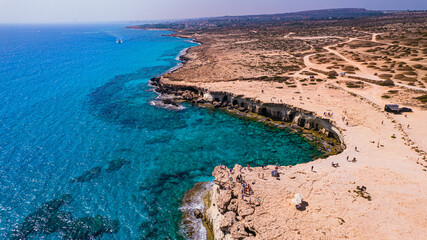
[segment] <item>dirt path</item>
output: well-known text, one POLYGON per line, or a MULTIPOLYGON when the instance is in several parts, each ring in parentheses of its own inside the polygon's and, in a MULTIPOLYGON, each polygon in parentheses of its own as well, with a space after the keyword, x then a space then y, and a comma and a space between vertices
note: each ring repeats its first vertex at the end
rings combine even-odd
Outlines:
MULTIPOLYGON (((346 76, 360 77, 369 79, 375 81, 382 81, 384 80, 374 75, 374 71, 366 67, 360 63, 350 59, 346 57, 337 51, 330 48, 337 45, 336 43, 334 45, 322 47, 327 51, 343 59, 346 63, 358 68, 359 70, 357 74, 346 74, 346 76)), ((303 60, 306 67, 300 71, 294 74, 302 77, 301 72, 303 71, 307 71, 311 68, 317 69, 325 71, 330 71, 330 69, 327 69, 328 65, 326 64, 315 64, 310 61, 310 57, 316 55, 316 53, 315 53, 304 56, 303 60)), ((427 92, 427 89, 413 86, 409 86, 405 84, 399 83, 395 83, 396 86, 404 87, 409 89, 422 91, 427 92)), ((338 44, 342 44, 348 43, 355 40, 360 40, 356 38, 351 38, 348 40, 338 44)), ((374 33, 372 37, 372 41, 377 42, 376 37, 379 33, 374 33)), ((326 38, 330 36, 325 36, 326 38)))

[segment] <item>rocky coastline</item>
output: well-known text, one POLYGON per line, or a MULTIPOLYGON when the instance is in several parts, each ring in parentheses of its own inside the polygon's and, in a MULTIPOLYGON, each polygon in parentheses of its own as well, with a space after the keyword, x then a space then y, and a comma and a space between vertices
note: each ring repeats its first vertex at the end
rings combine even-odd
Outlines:
POLYGON ((260 122, 272 127, 277 127, 283 129, 287 128, 291 131, 299 134, 319 149, 323 153, 320 157, 324 158, 328 156, 338 154, 345 149, 344 139, 340 129, 334 125, 334 122, 329 119, 325 119, 312 112, 283 103, 264 103, 259 100, 223 91, 214 91, 196 86, 191 86, 170 81, 163 77, 151 78, 150 83, 161 96, 168 96, 163 98, 162 103, 177 107, 182 102, 186 102, 203 107, 220 109, 236 116, 260 122))

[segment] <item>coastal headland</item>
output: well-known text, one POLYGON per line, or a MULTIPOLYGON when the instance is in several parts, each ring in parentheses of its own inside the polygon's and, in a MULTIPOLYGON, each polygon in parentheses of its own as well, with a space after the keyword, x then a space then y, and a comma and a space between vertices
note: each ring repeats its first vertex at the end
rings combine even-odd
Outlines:
POLYGON ((215 179, 207 192, 205 207, 198 210, 197 217, 202 218, 216 239, 427 239, 427 157, 426 93, 427 75, 427 37, 426 32, 427 12, 364 13, 365 15, 350 19, 322 18, 315 20, 280 20, 280 16, 256 18, 228 17, 161 25, 135 26, 134 28, 161 28, 175 31, 174 36, 194 39, 203 44, 189 49, 183 58, 185 65, 154 80, 158 92, 172 96, 167 103, 185 100, 197 104, 226 109, 232 113, 264 121, 268 124, 315 132, 312 136, 322 136, 323 151, 330 152, 329 157, 293 166, 217 166, 213 172, 215 179), (391 103, 412 109, 412 112, 391 113, 384 111, 384 106, 391 103), (298 193, 304 196, 302 205, 297 209, 292 199, 298 193), (280 176, 271 176, 275 169, 280 176))

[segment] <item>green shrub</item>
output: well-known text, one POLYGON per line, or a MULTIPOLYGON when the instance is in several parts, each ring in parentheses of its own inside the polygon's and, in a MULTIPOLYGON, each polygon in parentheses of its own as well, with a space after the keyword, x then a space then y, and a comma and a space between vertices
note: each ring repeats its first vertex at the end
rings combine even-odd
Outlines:
POLYGON ((405 75, 401 74, 396 74, 394 77, 394 79, 398 79, 399 80, 405 78, 405 75))
POLYGON ((404 77, 404 78, 400 80, 404 81, 411 82, 415 82, 418 80, 416 78, 404 77))
POLYGON ((418 100, 419 100, 423 103, 427 103, 427 94, 423 95, 420 96, 414 98, 418 100))
POLYGON ((417 73, 412 71, 406 71, 402 74, 407 75, 417 75, 417 73))
POLYGON ((394 82, 392 80, 388 79, 388 80, 383 81, 379 83, 379 85, 384 86, 394 86, 394 82))
POLYGON ((380 74, 379 77, 383 79, 389 79, 394 75, 390 74, 380 74))

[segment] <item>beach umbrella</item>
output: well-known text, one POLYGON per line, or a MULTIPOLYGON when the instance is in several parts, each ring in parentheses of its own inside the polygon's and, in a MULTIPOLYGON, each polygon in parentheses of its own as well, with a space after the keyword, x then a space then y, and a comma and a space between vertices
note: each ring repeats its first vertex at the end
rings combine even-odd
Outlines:
POLYGON ((294 197, 297 199, 299 199, 303 200, 304 198, 305 197, 301 194, 297 193, 297 195, 296 193, 294 197))
POLYGON ((304 197, 302 194, 297 194, 299 193, 295 194, 294 198, 292 199, 292 203, 297 204, 297 205, 301 204, 304 197))
POLYGON ((297 199, 293 198, 292 200, 292 204, 293 203, 297 205, 301 204, 302 202, 302 200, 301 199, 297 199))

